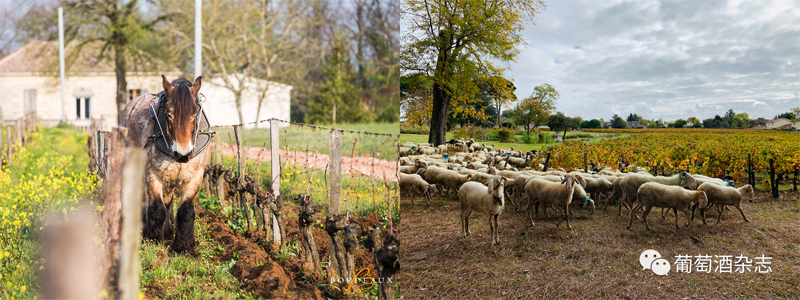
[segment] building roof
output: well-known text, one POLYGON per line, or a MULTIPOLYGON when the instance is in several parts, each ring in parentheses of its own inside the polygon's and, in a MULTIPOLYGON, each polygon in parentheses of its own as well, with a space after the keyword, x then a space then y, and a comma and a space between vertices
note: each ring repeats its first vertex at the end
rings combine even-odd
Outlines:
POLYGON ((778 119, 773 119, 766 122, 769 123, 774 123, 780 121, 784 121, 789 122, 790 120, 783 118, 776 118, 778 119))
MULTIPOLYGON (((6 74, 11 75, 53 73, 58 72, 58 41, 32 41, 0 60, 0 74, 6 74)), ((98 59, 102 49, 102 42, 89 43, 80 48, 80 53, 75 53, 81 43, 73 40, 65 46, 65 61, 69 73, 85 74, 90 73, 114 73, 115 69, 113 62, 114 52, 110 47, 103 54, 103 59, 98 59)), ((159 68, 155 59, 152 63, 136 64, 128 61, 128 72, 159 72, 170 73, 181 72, 175 68, 171 71, 164 67, 159 68)))

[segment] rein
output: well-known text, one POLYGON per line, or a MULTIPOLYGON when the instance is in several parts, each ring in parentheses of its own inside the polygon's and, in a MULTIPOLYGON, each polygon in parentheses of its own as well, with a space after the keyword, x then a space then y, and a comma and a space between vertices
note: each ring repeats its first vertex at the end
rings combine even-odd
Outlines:
MULTIPOLYGON (((156 126, 154 126, 152 135, 149 138, 153 140, 159 150, 171 157, 173 156, 171 149, 172 141, 169 135, 169 130, 165 131, 167 125, 166 120, 166 103, 167 99, 165 90, 156 94, 159 99, 157 106, 153 107, 152 101, 148 103, 150 107, 149 112, 152 120, 155 120, 156 126)), ((195 126, 193 138, 194 149, 189 156, 189 160, 204 150, 210 142, 211 138, 215 133, 209 130, 210 126, 201 104, 204 100, 199 99, 206 99, 202 94, 198 93, 196 104, 199 108, 195 118, 195 126), (200 143, 198 144, 198 138, 200 138, 200 143)))

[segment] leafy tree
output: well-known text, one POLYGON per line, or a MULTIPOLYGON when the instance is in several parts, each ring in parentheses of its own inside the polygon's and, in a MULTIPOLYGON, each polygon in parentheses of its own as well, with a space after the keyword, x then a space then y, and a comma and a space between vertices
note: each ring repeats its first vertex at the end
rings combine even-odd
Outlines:
POLYGON ((515 123, 525 127, 527 133, 530 133, 531 124, 534 128, 545 124, 550 116, 560 95, 550 84, 545 84, 535 87, 532 95, 522 100, 512 111, 512 117, 515 123))
MULTIPOLYGON (((118 114, 118 123, 124 120, 122 112, 128 100, 127 83, 126 77, 127 71, 137 65, 155 63, 154 56, 162 50, 162 46, 153 42, 156 24, 172 16, 167 14, 161 14, 148 20, 141 14, 138 0, 131 0, 124 3, 114 0, 79 1, 75 0, 61 0, 50 6, 36 6, 28 11, 17 28, 22 41, 41 40, 58 41, 57 22, 57 6, 64 7, 64 34, 65 44, 70 44, 74 41, 75 45, 65 58, 68 70, 71 63, 87 59, 81 55, 91 52, 83 49, 96 47, 101 50, 95 58, 95 62, 113 60, 116 79, 116 102, 118 114)), ((53 49, 41 49, 50 53, 57 52, 54 45, 53 49)), ((54 59, 59 58, 54 54, 54 59)))
POLYGON ((401 106, 404 114, 405 121, 412 125, 420 126, 427 125, 430 119, 432 108, 432 98, 431 89, 433 81, 432 77, 423 73, 412 73, 414 74, 405 75, 400 78, 401 106))
POLYGON ((728 121, 734 120, 733 119, 736 114, 732 109, 730 109, 725 113, 724 118, 728 121))
MULTIPOLYGON (((446 123, 452 110, 458 114, 472 101, 478 101, 469 97, 477 90, 473 79, 499 76, 504 69, 495 66, 495 62, 505 62, 513 60, 519 52, 517 46, 525 43, 520 33, 524 28, 525 22, 532 19, 544 6, 543 0, 463 0, 459 1, 441 0, 405 0, 405 12, 409 25, 406 29, 405 42, 401 52, 401 68, 407 71, 420 71, 433 74, 434 80, 432 88, 433 104, 430 124, 431 128, 428 142, 437 145, 445 143, 446 123)), ((465 113, 483 117, 483 112, 469 111, 465 113)))
POLYGON ((331 124, 335 125, 337 121, 337 108, 339 111, 339 121, 343 123, 359 123, 369 121, 366 112, 358 100, 359 89, 351 83, 354 75, 348 61, 349 59, 346 47, 341 40, 333 47, 327 59, 328 63, 324 69, 325 81, 318 89, 315 98, 316 100, 309 103, 308 113, 306 117, 308 122, 312 124, 331 124))
POLYGON ((795 118, 795 114, 791 111, 787 112, 785 112, 777 115, 773 118, 775 119, 782 118, 792 120, 795 118))
POLYGON ((735 128, 749 128, 750 126, 751 121, 748 114, 746 113, 741 113, 734 115, 732 124, 733 123, 735 128))
POLYGON ((616 114, 614 114, 613 118, 612 116, 611 126, 612 128, 619 129, 626 128, 627 126, 626 122, 620 117, 616 114))
POLYGON ((797 107, 792 109, 793 118, 791 120, 793 123, 800 122, 800 107, 797 107))
POLYGON ((680 119, 676 121, 674 125, 674 128, 684 128, 687 123, 687 121, 682 119, 680 119))
POLYGON ((579 129, 580 128, 591 128, 589 129, 601 128, 602 125, 600 121, 596 119, 591 119, 593 120, 585 121, 581 122, 579 129))
POLYGON ((557 112, 557 113, 553 115, 548 118, 547 125, 550 129, 551 130, 557 133, 558 132, 563 130, 566 134, 566 131, 569 125, 567 118, 562 112, 557 112))
POLYGON ((693 128, 700 128, 702 125, 700 120, 695 117, 691 117, 686 120, 687 121, 687 125, 690 124, 691 124, 693 128))
POLYGON ((703 127, 706 128, 718 128, 721 126, 714 120, 716 119, 708 118, 710 119, 705 119, 703 122, 703 127))
POLYGON ((481 79, 478 84, 480 91, 480 93, 490 99, 494 109, 493 113, 484 112, 488 116, 496 116, 496 125, 500 127, 501 118, 499 114, 502 110, 502 106, 517 100, 515 93, 516 88, 512 82, 500 76, 490 77, 481 79))
POLYGON ((637 114, 631 113, 627 118, 626 120, 629 122, 636 121, 642 121, 644 120, 643 117, 642 117, 637 114))
POLYGON ((676 126, 675 122, 671 122, 673 123, 670 123, 666 126, 669 128, 675 128, 675 124, 676 126))

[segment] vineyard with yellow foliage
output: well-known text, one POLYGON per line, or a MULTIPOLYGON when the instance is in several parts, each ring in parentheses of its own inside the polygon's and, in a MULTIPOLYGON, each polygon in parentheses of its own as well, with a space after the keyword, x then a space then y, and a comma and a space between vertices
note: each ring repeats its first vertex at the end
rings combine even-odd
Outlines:
POLYGON ((610 167, 616 170, 621 163, 639 166, 650 171, 657 167, 659 172, 670 174, 682 171, 714 177, 730 176, 737 181, 746 176, 748 158, 750 154, 754 173, 767 173, 769 169, 769 159, 774 159, 775 172, 779 174, 793 174, 800 166, 800 134, 791 132, 770 131, 762 130, 688 129, 616 130, 589 130, 597 132, 620 132, 639 133, 625 138, 585 143, 581 142, 567 142, 558 144, 544 151, 551 154, 549 166, 570 170, 584 167, 584 153, 587 153, 587 161, 601 168, 610 167))

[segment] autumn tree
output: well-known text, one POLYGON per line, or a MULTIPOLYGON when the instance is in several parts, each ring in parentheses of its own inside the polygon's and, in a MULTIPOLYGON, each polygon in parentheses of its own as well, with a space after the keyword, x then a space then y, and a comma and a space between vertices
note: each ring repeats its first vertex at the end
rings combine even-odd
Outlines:
POLYGON ((432 93, 431 89, 433 81, 431 76, 421 73, 412 73, 414 74, 405 75, 400 78, 401 110, 404 114, 403 117, 408 124, 419 126, 428 126, 431 115, 432 107, 432 93))
POLYGON ((490 77, 481 79, 479 84, 481 92, 486 94, 484 95, 490 99, 491 99, 491 104, 494 106, 497 118, 496 119, 496 124, 499 128, 501 121, 501 114, 503 105, 506 105, 517 100, 515 93, 516 88, 512 82, 500 76, 490 77))
POLYGON ((625 128, 628 126, 627 125, 623 119, 616 114, 614 114, 612 118, 611 125, 612 128, 617 129, 625 128))
POLYGON ((554 109, 557 101, 560 95, 550 84, 545 83, 534 88, 532 95, 522 100, 511 112, 512 117, 517 125, 525 126, 526 132, 530 134, 531 124, 534 128, 545 124, 554 109))
POLYGON ((517 47, 525 43, 521 34, 525 22, 529 21, 545 7, 544 1, 538 0, 406 0, 403 12, 408 25, 401 53, 401 67, 406 72, 425 72, 433 74, 434 79, 432 87, 433 101, 429 142, 435 145, 444 144, 448 117, 452 110, 458 111, 471 102, 469 95, 477 90, 473 78, 500 76, 503 70, 494 63, 512 61, 519 53, 517 47))

